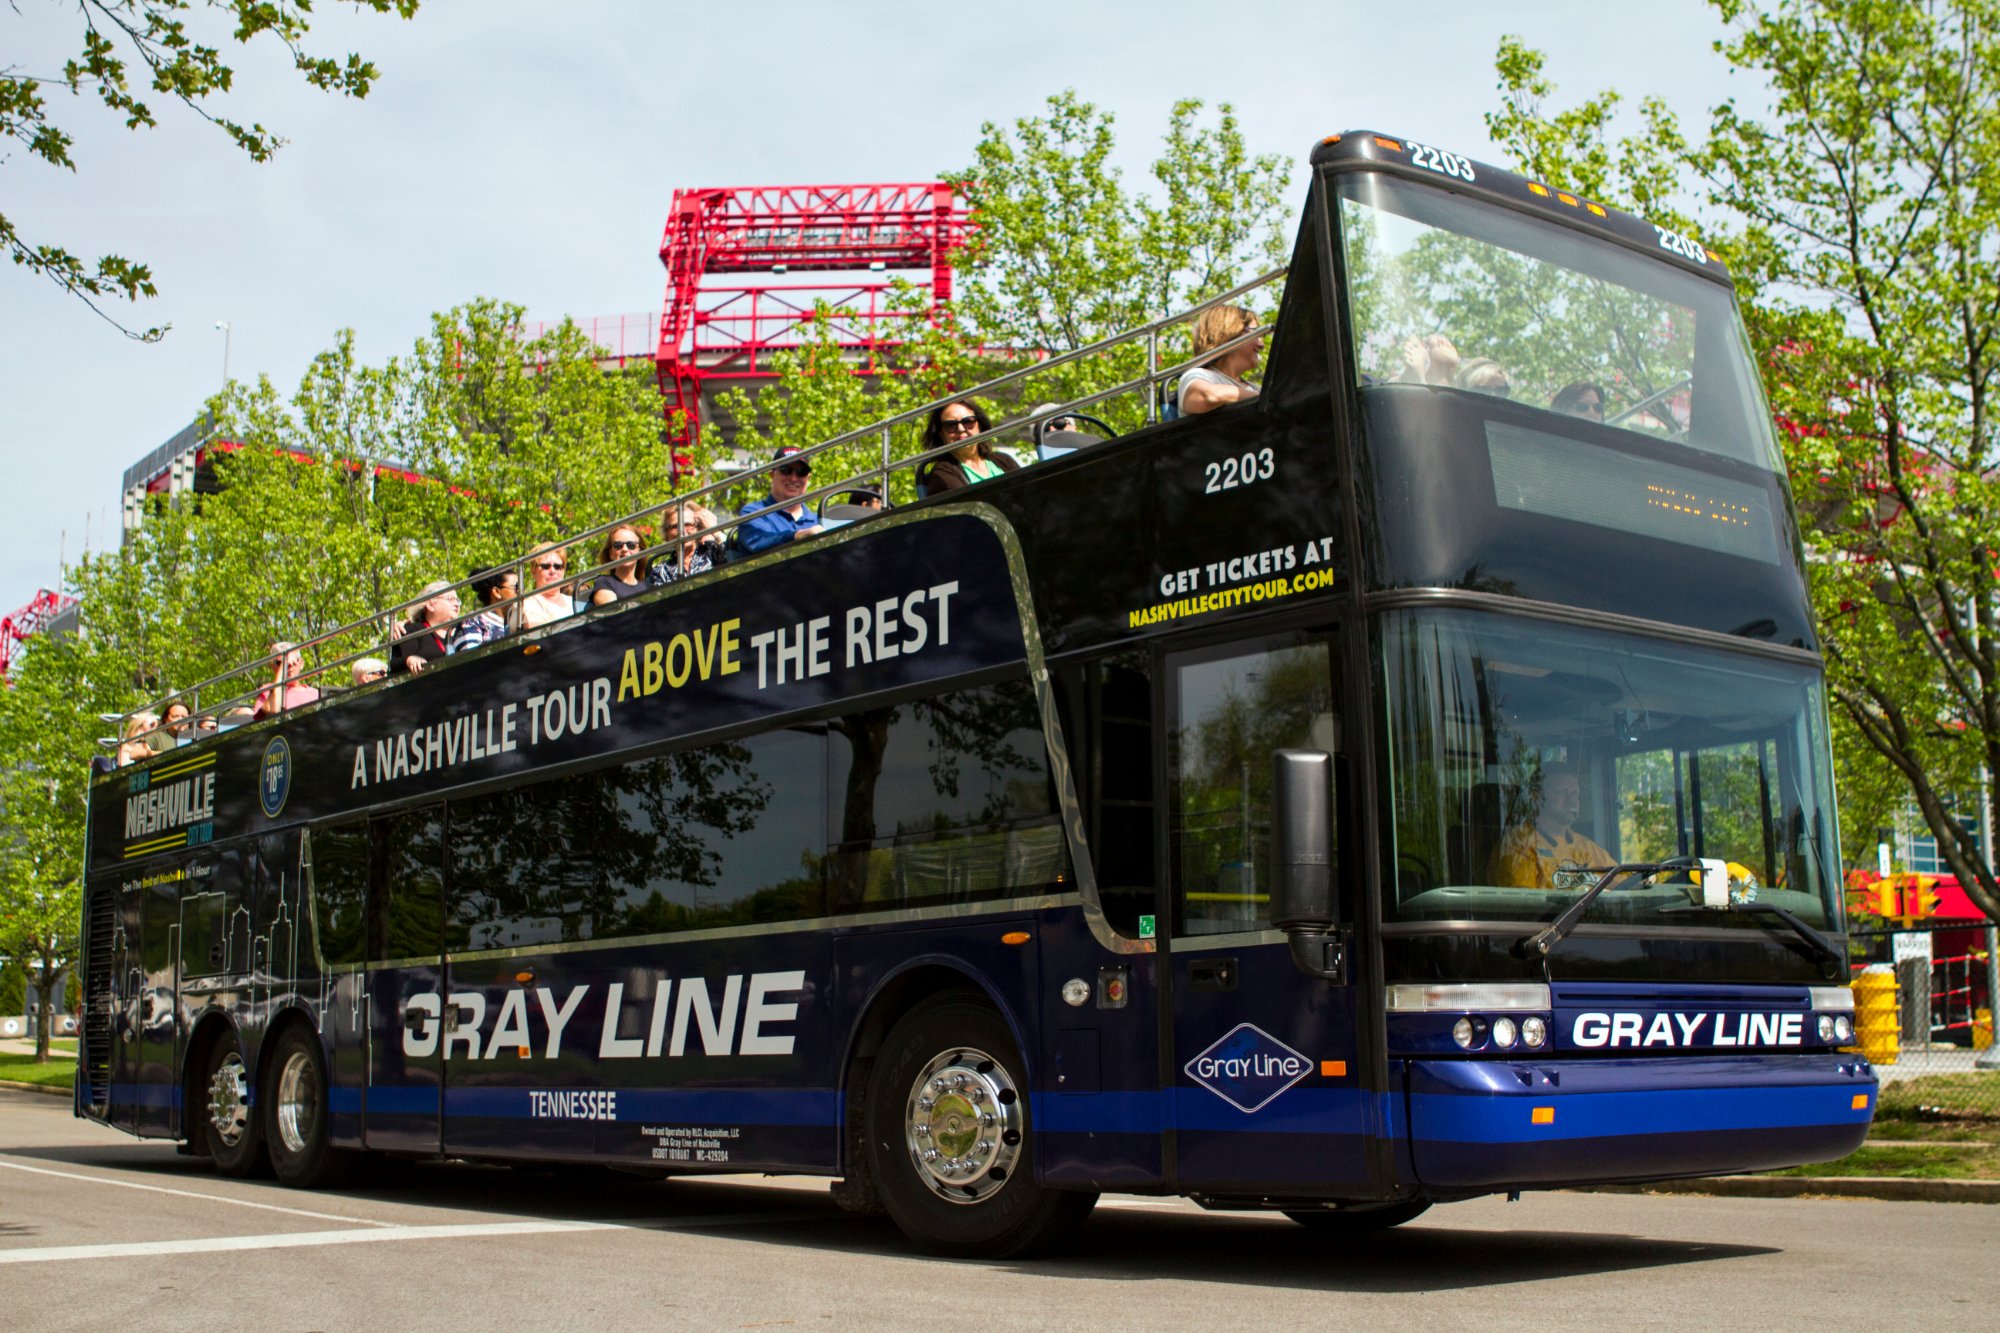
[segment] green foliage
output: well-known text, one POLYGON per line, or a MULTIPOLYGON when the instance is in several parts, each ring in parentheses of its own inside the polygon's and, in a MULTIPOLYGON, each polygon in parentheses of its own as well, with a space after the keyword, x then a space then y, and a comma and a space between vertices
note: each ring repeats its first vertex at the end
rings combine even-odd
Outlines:
MULTIPOLYGON (((424 583, 519 558, 537 543, 633 512, 664 496, 666 472, 656 389, 644 371, 600 371, 588 341, 568 322, 523 344, 518 307, 482 299, 434 317, 432 334, 380 367, 357 362, 351 333, 314 359, 291 398, 283 400, 268 380, 232 388, 214 404, 220 437, 242 446, 218 455, 219 493, 158 504, 126 546, 82 562, 73 575, 91 640, 127 663, 129 685, 154 697, 264 655, 275 638, 304 642, 374 614, 374 628, 307 649, 308 668, 384 643, 424 583)), ((226 688, 229 695, 253 694, 264 680, 243 677, 226 688)), ((571 567, 595 563, 595 550, 578 550, 571 567)))
POLYGON ((0 1016, 19 1015, 25 1012, 27 973, 25 965, 17 959, 10 958, 0 966, 0 1016))
MULTIPOLYGON (((285 141, 260 123, 245 123, 210 111, 211 102, 233 91, 234 72, 219 37, 244 45, 264 36, 285 46, 295 70, 311 87, 357 99, 367 96, 378 73, 375 64, 352 52, 341 58, 307 52, 311 5, 307 0, 84 0, 76 5, 82 25, 80 49, 63 63, 59 78, 0 72, 0 138, 22 143, 31 158, 74 172, 73 136, 52 118, 43 90, 61 86, 73 96, 92 94, 130 129, 156 128, 158 121, 146 91, 171 99, 218 129, 255 162, 266 162, 285 141), (207 43, 195 29, 208 23, 218 29, 216 46, 207 43)), ((100 257, 93 266, 56 243, 29 241, 0 214, 0 247, 18 264, 55 282, 130 336, 152 341, 165 334, 164 327, 134 333, 102 313, 95 298, 137 299, 158 294, 149 266, 114 254, 100 257)), ((351 0, 355 7, 412 18, 421 0, 351 0)))
POLYGON ((1802 509, 1842 754, 1843 822, 1869 841, 1888 803, 1888 773, 1915 803, 1951 871, 1986 913, 2000 918, 2000 890, 1991 859, 1953 820, 1954 798, 2000 767, 2000 592, 1994 578, 2000 499, 1992 394, 2000 378, 2000 172, 2000 4, 1993 0, 1710 0, 1732 31, 1717 49, 1735 67, 1761 75, 1773 97, 1768 119, 1727 103, 1715 109, 1708 137, 1693 142, 1657 104, 1644 108, 1645 134, 1615 143, 1608 136, 1613 93, 1549 117, 1540 56, 1509 38, 1498 55, 1505 108, 1488 119, 1496 139, 1539 176, 1701 233, 1736 273, 1802 509), (1705 227, 1673 217, 1670 202, 1691 193, 1705 227))
POLYGON ((0 1055, 0 1083, 22 1083, 51 1088, 68 1088, 73 1086, 77 1063, 74 1056, 45 1059, 38 1057, 0 1055))

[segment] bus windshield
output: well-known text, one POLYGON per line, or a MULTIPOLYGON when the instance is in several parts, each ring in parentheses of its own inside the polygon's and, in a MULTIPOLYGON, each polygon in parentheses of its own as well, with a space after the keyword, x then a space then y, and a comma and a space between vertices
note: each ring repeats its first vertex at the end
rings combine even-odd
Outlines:
POLYGON ((1357 373, 1363 387, 1405 384, 1468 394, 1486 394, 1774 471, 1782 470, 1752 360, 1727 287, 1575 230, 1381 175, 1360 174, 1342 180, 1339 205, 1357 373))
MULTIPOLYGON (((1384 908, 1387 919, 1549 920, 1612 864, 1692 855, 1727 860, 1735 900, 1778 904, 1818 927, 1839 923, 1833 805, 1821 686, 1811 666, 1674 644, 1665 639, 1459 612, 1391 615, 1383 628, 1396 886, 1384 908)), ((1617 888, 1600 896, 1586 920, 1684 929, 1689 925, 1750 925, 1745 916, 1660 912, 1689 906, 1698 893, 1685 875, 1663 875, 1643 887, 1617 888)))

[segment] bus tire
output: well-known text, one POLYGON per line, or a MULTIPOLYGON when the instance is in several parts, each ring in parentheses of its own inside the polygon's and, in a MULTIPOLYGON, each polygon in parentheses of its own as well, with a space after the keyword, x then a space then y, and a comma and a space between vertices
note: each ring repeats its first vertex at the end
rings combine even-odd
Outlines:
POLYGON ((868 1082, 868 1170, 885 1210, 912 1242, 928 1252, 953 1257, 1006 1258, 1047 1246, 1082 1222, 1096 1202, 1096 1193, 1051 1190, 1034 1180, 1027 1092, 1022 1077, 1023 1064, 999 1015, 986 1004, 956 996, 933 998, 904 1016, 889 1033, 868 1082))
POLYGON ((251 1076, 234 1030, 224 1030, 209 1044, 198 1091, 201 1098, 199 1129, 205 1139, 207 1152, 222 1175, 243 1178, 264 1175, 269 1169, 261 1120, 251 1094, 251 1076))
POLYGON ((261 1100, 265 1121, 264 1131, 273 1172, 284 1186, 305 1189, 324 1189, 349 1183, 354 1177, 362 1155, 331 1147, 326 1063, 318 1036, 303 1024, 288 1027, 275 1041, 267 1066, 266 1085, 261 1100))
POLYGON ((1308 1229, 1351 1234, 1359 1234, 1390 1229, 1412 1220, 1429 1209, 1431 1202, 1425 1198, 1373 1207, 1287 1210, 1284 1215, 1308 1229))

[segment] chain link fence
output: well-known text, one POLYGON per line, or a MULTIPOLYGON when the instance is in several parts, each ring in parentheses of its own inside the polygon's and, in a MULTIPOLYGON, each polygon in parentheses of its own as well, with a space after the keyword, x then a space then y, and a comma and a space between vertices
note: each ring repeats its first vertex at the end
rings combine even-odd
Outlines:
POLYGON ((1882 1085, 1878 1119, 1926 1122, 2000 1122, 2000 1046, 1995 1046, 1993 1014, 2000 987, 2000 943, 1993 925, 1984 922, 1948 921, 1851 932, 1859 1049, 1872 1061, 1882 1085))

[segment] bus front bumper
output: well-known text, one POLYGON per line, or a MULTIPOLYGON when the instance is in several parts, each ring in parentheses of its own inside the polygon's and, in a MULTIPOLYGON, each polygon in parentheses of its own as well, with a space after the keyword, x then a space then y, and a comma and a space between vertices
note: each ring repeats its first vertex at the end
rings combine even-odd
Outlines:
POLYGON ((1440 1193, 1647 1180, 1774 1169, 1840 1158, 1863 1143, 1874 1111, 1878 1083, 1868 1062, 1857 1056, 1829 1053, 1637 1059, 1411 1060, 1404 1062, 1412 1165, 1423 1186, 1440 1193))

